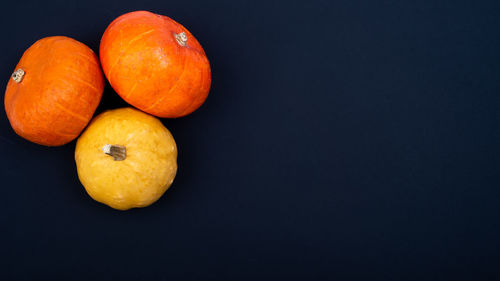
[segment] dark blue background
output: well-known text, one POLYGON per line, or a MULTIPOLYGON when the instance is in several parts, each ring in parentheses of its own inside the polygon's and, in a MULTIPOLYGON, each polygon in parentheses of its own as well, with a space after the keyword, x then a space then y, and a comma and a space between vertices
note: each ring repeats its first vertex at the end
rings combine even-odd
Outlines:
MULTIPOLYGON (((92 201, 78 181, 73 156, 75 143, 52 149, 29 143, 14 134, 4 112, 0 119, 0 225, 0 280, 318 280, 500 280, 500 124, 500 1, 391 1, 355 0, 287 2, 269 1, 62 1, 56 2, 22 1, 2 1, 0 74, 5 84, 24 50, 41 37, 56 35, 71 36, 97 51, 101 35, 112 20, 125 12, 143 9, 170 16, 187 27, 203 45, 213 68, 213 84, 205 105, 189 117, 163 121, 175 136, 179 149, 179 173, 171 189, 157 203, 147 208, 121 212, 92 201)), ((126 105, 108 85, 98 112, 126 105)))

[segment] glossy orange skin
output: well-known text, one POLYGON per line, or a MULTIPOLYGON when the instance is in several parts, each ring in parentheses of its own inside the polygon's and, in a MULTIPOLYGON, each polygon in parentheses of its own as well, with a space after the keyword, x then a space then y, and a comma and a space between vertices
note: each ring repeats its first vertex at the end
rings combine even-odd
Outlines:
POLYGON ((101 40, 100 49, 100 57, 103 70, 112 87, 125 101, 143 111, 159 117, 174 118, 184 116, 191 113, 201 106, 207 97, 211 82, 211 74, 209 62, 202 47, 190 32, 180 24, 165 16, 159 15, 145 11, 137 11, 122 15, 114 20, 107 28, 101 40), (186 46, 179 45, 174 35, 182 32, 187 36, 186 46))
POLYGON ((15 69, 24 69, 25 75, 18 84, 10 77, 6 90, 4 102, 7 115, 12 127, 18 135, 32 142, 48 146, 57 146, 65 144, 76 138, 83 130, 91 118, 101 99, 104 87, 104 78, 99 66, 99 60, 93 51, 85 45, 73 39, 62 36, 41 38, 26 50, 15 69))

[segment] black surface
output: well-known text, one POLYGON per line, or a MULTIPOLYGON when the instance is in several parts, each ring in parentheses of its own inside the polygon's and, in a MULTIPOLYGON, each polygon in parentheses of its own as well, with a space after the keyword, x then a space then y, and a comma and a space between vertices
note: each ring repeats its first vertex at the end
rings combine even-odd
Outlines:
MULTIPOLYGON (((184 25, 199 39, 211 62, 213 83, 209 98, 202 108, 184 119, 163 120, 178 142, 180 171, 171 189, 154 206, 121 213, 91 200, 78 181, 73 156, 75 143, 53 149, 32 144, 15 135, 3 112, 0 119, 0 166, 1 280, 383 280, 500 280, 500 182, 499 177, 500 111, 500 1, 382 1, 360 0, 287 2, 259 1, 119 1, 112 2, 96 1, 2 1, 0 73, 5 85, 23 51, 43 36, 62 35, 73 37, 97 51, 101 35, 111 20, 128 11, 143 9, 170 16, 184 25)), ((108 85, 98 112, 126 105, 108 85)))

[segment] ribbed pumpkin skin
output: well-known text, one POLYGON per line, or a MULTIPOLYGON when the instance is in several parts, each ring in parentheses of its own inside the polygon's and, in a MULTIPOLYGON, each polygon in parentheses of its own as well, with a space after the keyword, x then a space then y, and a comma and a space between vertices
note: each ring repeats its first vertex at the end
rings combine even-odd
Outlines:
POLYGON ((73 39, 62 36, 41 38, 26 50, 15 69, 22 69, 26 72, 20 83, 16 83, 11 77, 6 88, 4 103, 7 116, 15 132, 22 137, 35 143, 48 146, 57 146, 65 144, 73 140, 81 133, 92 117, 101 99, 104 87, 104 78, 99 66, 99 60, 92 50, 85 45, 73 39))
POLYGON ((104 73, 113 88, 126 102, 146 112, 156 116, 172 118, 184 116, 199 108, 207 97, 211 82, 211 75, 209 62, 202 47, 190 32, 180 24, 165 16, 159 15, 145 11, 137 11, 122 15, 113 21, 108 27, 102 37, 100 47, 100 58, 104 73), (187 38, 185 46, 179 45, 174 36, 184 32, 187 38))

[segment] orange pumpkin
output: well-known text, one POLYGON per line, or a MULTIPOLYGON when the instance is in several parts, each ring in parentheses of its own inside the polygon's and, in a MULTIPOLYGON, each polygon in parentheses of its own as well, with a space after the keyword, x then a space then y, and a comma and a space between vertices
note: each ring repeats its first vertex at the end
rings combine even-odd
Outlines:
POLYGON ((8 83, 5 95, 5 109, 9 120, 16 133, 22 137, 35 143, 50 146, 57 146, 65 144, 76 138, 87 125, 100 101, 104 87, 104 78, 100 69, 98 58, 89 47, 71 38, 60 36, 44 38, 36 42, 26 50, 16 67, 14 73, 8 83))
POLYGON ((159 117, 167 117, 172 118, 184 116, 196 110, 205 100, 208 94, 211 82, 211 75, 209 62, 202 47, 190 32, 180 24, 165 16, 159 15, 145 11, 137 11, 122 15, 113 21, 106 30, 101 40, 100 49, 100 58, 104 73, 114 90, 128 103, 146 112, 159 117))

